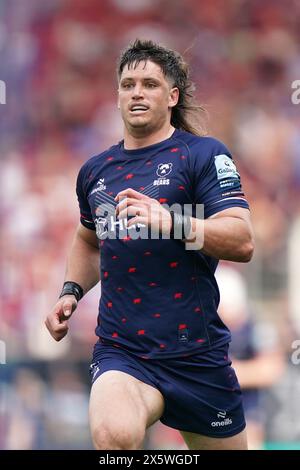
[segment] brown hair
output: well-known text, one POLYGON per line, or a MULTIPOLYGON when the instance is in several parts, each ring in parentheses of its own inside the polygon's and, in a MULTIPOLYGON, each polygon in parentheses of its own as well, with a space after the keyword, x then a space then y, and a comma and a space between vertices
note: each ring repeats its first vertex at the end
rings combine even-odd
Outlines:
POLYGON ((202 118, 202 114, 205 110, 194 102, 194 93, 195 87, 189 76, 189 68, 179 53, 159 45, 150 40, 143 40, 137 39, 122 52, 118 61, 117 68, 118 79, 119 79, 125 66, 136 66, 142 61, 150 60, 160 66, 165 76, 173 82, 173 86, 179 88, 179 100, 175 107, 172 108, 171 123, 175 128, 181 129, 196 135, 202 135, 205 133, 201 124, 202 118))

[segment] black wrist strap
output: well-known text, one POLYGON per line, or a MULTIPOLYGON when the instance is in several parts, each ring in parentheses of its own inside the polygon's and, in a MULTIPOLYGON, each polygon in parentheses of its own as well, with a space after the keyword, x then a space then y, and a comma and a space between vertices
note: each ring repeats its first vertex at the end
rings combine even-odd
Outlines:
POLYGON ((60 298, 65 295, 74 295, 77 301, 77 302, 83 297, 84 293, 82 288, 78 283, 71 281, 65 281, 61 293, 59 297, 60 298))
POLYGON ((189 235, 191 228, 191 221, 189 216, 180 214, 173 211, 170 211, 170 212, 172 223, 170 234, 170 238, 173 239, 183 239, 189 235))

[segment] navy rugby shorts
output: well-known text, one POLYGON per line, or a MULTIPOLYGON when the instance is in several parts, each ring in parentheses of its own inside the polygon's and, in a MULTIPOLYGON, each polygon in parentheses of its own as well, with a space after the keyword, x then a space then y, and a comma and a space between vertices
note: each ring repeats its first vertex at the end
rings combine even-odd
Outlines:
POLYGON ((245 428, 245 421, 240 386, 228 355, 228 344, 204 353, 193 354, 183 358, 161 359, 143 359, 136 356, 126 350, 109 345, 104 345, 98 342, 95 346, 90 372, 93 384, 103 372, 111 370, 122 371, 159 390, 164 397, 165 405, 164 412, 160 419, 162 423, 177 430, 190 432, 217 438, 229 437, 239 433, 245 428))

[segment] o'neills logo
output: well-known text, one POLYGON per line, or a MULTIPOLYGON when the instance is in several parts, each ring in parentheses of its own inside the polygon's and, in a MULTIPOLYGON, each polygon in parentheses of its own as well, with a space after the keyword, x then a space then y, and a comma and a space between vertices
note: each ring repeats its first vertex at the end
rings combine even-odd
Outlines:
POLYGON ((211 422, 211 426, 215 427, 219 427, 231 425, 232 423, 232 419, 227 417, 226 419, 226 412, 224 411, 219 411, 217 415, 217 417, 222 419, 222 421, 215 421, 211 422))
POLYGON ((211 423, 211 426, 216 427, 222 426, 226 426, 232 424, 232 420, 229 418, 227 418, 223 421, 216 421, 211 423))

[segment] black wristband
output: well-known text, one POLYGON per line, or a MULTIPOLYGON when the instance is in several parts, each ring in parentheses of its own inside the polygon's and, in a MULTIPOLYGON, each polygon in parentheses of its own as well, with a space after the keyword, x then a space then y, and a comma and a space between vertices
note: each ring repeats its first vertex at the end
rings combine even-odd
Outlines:
POLYGON ((173 211, 170 211, 171 218, 172 222, 171 230, 170 231, 170 238, 173 239, 183 239, 189 235, 191 228, 191 221, 189 216, 180 214, 173 211))
POLYGON ((83 296, 84 295, 82 287, 77 283, 72 281, 65 281, 61 293, 59 297, 60 298, 65 295, 74 295, 77 301, 78 302, 83 296))

